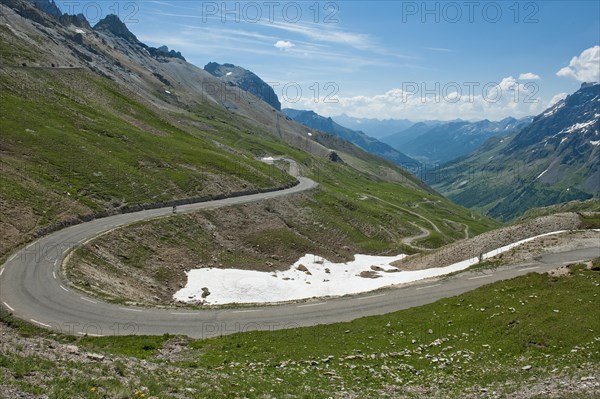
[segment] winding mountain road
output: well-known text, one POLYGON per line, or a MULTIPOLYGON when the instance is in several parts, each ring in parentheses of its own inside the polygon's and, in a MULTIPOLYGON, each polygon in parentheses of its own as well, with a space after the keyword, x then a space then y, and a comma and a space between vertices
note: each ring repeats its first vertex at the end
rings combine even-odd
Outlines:
MULTIPOLYGON (((42 327, 73 335, 111 335, 142 334, 155 335, 167 333, 188 335, 199 339, 251 330, 270 330, 345 321, 364 316, 382 314, 432 302, 441 298, 453 296, 492 282, 522 275, 531 271, 545 272, 566 262, 591 258, 600 255, 598 246, 558 254, 546 255, 534 263, 514 266, 486 272, 467 272, 447 278, 420 282, 420 283, 353 296, 332 298, 320 298, 305 302, 268 306, 195 310, 176 308, 139 308, 104 302, 84 295, 70 287, 62 278, 59 271, 61 263, 72 250, 106 231, 135 222, 168 216, 172 211, 170 207, 117 215, 69 227, 37 240, 12 255, 0 270, 0 304, 17 317, 42 327)), ((308 178, 300 177, 298 186, 284 190, 179 206, 178 213, 236 205, 269 199, 313 189, 317 184, 308 178)))

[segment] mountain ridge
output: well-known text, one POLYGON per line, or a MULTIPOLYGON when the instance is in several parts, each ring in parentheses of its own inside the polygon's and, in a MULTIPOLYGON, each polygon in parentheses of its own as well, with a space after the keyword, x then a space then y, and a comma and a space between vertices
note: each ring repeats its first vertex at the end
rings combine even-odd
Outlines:
POLYGON ((519 216, 529 209, 575 200, 584 200, 600 197, 600 84, 582 84, 580 89, 533 118, 531 123, 510 135, 491 138, 481 147, 470 155, 458 159, 429 174, 425 181, 459 204, 477 209, 502 220, 509 220, 519 216))
POLYGON ((492 136, 505 135, 518 130, 530 123, 531 117, 516 119, 511 116, 498 121, 490 121, 486 119, 474 122, 464 121, 453 121, 443 122, 439 121, 419 123, 404 131, 386 137, 381 140, 397 149, 401 149, 409 155, 421 161, 436 164, 441 164, 470 153, 476 149, 492 136))
POLYGON ((405 119, 387 119, 365 118, 357 118, 349 116, 345 114, 334 116, 331 118, 337 123, 350 129, 363 131, 366 134, 381 141, 383 137, 388 136, 399 131, 406 129, 413 125, 415 122, 405 119))
POLYGON ((302 173, 319 182, 319 190, 279 202, 282 216, 266 227, 259 223, 248 226, 250 236, 244 238, 249 256, 263 265, 274 252, 257 255, 250 238, 262 236, 259 242, 275 243, 282 228, 289 239, 303 241, 296 249, 331 253, 346 245, 364 252, 398 251, 403 236, 419 233, 417 213, 434 222, 441 232, 419 240, 418 245, 432 247, 464 237, 464 229, 443 223, 447 213, 470 226, 470 232, 483 232, 498 223, 451 203, 403 169, 331 134, 306 135, 306 128, 259 99, 239 96, 240 89, 181 59, 152 55, 146 46, 113 34, 111 29, 88 30, 64 23, 25 0, 9 0, 0 4, 0 10, 8 23, 0 25, 0 104, 2 108, 2 191, 0 195, 0 256, 31 239, 37 231, 74 220, 87 220, 97 214, 112 214, 124 209, 139 209, 143 204, 182 203, 190 199, 281 187, 295 180, 286 173, 286 161, 260 162, 265 157, 295 159, 302 173), (403 216, 393 207, 408 202, 429 201, 418 209, 403 216), (385 202, 358 201, 356 194, 367 190, 385 202), (344 237, 342 246, 334 245, 336 237, 344 237), (378 232, 383 220, 387 230, 378 232), (282 227, 281 220, 295 221, 282 227))
POLYGON ((381 157, 402 166, 408 167, 419 163, 410 157, 380 141, 367 135, 361 131, 356 131, 345 127, 337 123, 330 117, 324 117, 310 110, 299 110, 287 108, 282 111, 294 120, 310 128, 322 131, 342 138, 356 145, 366 151, 370 153, 381 157))
POLYGON ((264 101, 278 111, 281 111, 281 104, 274 90, 256 74, 244 68, 229 63, 219 64, 215 62, 210 62, 204 66, 204 70, 219 79, 228 84, 232 84, 264 101))

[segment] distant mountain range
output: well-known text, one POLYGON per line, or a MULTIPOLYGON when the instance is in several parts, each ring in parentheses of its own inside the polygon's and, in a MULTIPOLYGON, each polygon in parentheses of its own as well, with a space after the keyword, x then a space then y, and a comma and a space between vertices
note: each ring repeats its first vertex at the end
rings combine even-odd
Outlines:
POLYGON ((521 129, 510 134, 490 139, 479 149, 470 155, 437 169, 423 171, 425 181, 457 203, 484 211, 490 216, 504 220, 508 220, 520 215, 530 208, 546 206, 562 202, 600 197, 600 84, 583 84, 579 90, 534 118, 532 122, 521 129))
POLYGON ((369 136, 379 139, 383 137, 389 136, 395 133, 407 129, 416 123, 406 119, 383 119, 383 120, 372 118, 356 118, 344 114, 332 117, 335 122, 350 129, 364 132, 369 136))
POLYGON ((335 122, 352 130, 360 131, 390 146, 396 150, 422 163, 439 164, 447 162, 470 153, 475 150, 491 137, 496 136, 510 134, 530 123, 533 118, 529 117, 518 119, 509 117, 499 121, 493 121, 485 120, 473 122, 458 119, 449 121, 429 120, 415 123, 407 119, 383 119, 356 118, 343 114, 332 118, 335 122))
POLYGON ((335 122, 332 118, 319 115, 312 111, 307 110, 283 109, 283 111, 287 116, 309 128, 334 135, 350 142, 368 152, 395 163, 403 166, 418 164, 415 160, 396 150, 390 146, 374 138, 367 135, 361 131, 356 131, 343 126, 335 122))
POLYGON ((416 159, 425 163, 444 163, 470 153, 479 147, 490 137, 510 134, 525 126, 531 122, 533 118, 529 117, 518 119, 509 117, 499 121, 484 120, 476 122, 460 121, 441 122, 437 121, 417 123, 408 129, 380 139, 384 142, 416 159))

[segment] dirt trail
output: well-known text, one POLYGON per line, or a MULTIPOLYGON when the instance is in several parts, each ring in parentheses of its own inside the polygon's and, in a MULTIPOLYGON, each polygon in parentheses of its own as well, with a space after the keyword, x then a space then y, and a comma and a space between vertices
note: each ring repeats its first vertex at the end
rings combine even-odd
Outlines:
POLYGON ((402 239, 402 243, 411 247, 418 250, 427 250, 429 249, 418 246, 412 244, 414 241, 425 238, 431 235, 430 231, 416 224, 416 223, 411 222, 409 223, 422 231, 418 234, 413 236, 407 237, 402 239))
MULTIPOLYGON (((518 224, 505 227, 447 245, 432 252, 413 255, 394 263, 394 265, 404 270, 417 270, 445 266, 468 259, 510 243, 533 236, 559 230, 577 230, 581 224, 579 216, 575 213, 563 213, 554 215, 541 217, 518 224)), ((469 230, 465 229, 466 235, 469 230)))
POLYGON ((408 213, 421 219, 425 221, 431 225, 435 231, 441 233, 440 229, 429 219, 422 215, 405 208, 392 203, 372 195, 368 194, 363 194, 367 197, 369 197, 377 200, 381 202, 385 203, 402 211, 408 213))

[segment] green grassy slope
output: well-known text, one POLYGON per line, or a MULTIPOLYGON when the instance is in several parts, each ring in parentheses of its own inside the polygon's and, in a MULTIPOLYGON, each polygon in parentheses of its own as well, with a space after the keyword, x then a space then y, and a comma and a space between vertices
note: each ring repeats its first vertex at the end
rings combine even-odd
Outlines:
MULTIPOLYGON (((15 236, 26 237, 40 227, 76 216, 138 203, 149 203, 288 184, 294 179, 255 159, 259 155, 288 155, 306 165, 306 172, 322 182, 325 189, 316 199, 326 214, 332 208, 340 211, 329 214, 328 218, 334 220, 340 215, 341 196, 355 202, 358 193, 368 188, 381 199, 401 204, 420 201, 424 198, 433 199, 437 205, 423 206, 415 210, 438 220, 446 236, 440 243, 459 238, 459 234, 443 224, 442 218, 454 218, 474 224, 473 231, 482 231, 497 225, 489 219, 482 218, 441 198, 398 169, 395 173, 403 179, 399 185, 377 176, 378 169, 393 170, 389 163, 366 155, 365 173, 345 164, 332 164, 286 144, 252 126, 250 122, 207 103, 191 111, 159 112, 117 85, 83 70, 56 71, 49 69, 12 69, 3 71, 0 87, 2 170, 1 199, 2 223, 9 231, 2 254, 19 240, 15 236)), ((379 212, 371 224, 378 223, 388 214, 398 213, 383 202, 371 204, 374 200, 356 202, 356 209, 345 217, 359 220, 379 212)), ((404 221, 404 227, 414 229, 404 221)))
MULTIPOLYGON (((140 203, 150 203, 290 184, 294 179, 255 159, 252 145, 238 146, 234 152, 220 146, 198 128, 193 135, 175 126, 165 117, 141 102, 131 93, 104 79, 82 70, 59 71, 30 69, 26 71, 5 70, 0 81, 0 113, 2 164, 0 202, 4 225, 12 224, 19 215, 27 215, 13 226, 19 235, 25 235, 44 225, 78 215, 140 203)), ((219 120, 207 120, 207 129, 218 129, 219 120)), ((261 147, 260 140, 249 140, 254 146, 261 147)), ((207 103, 205 111, 214 111, 207 103)), ((263 154, 270 148, 262 147, 263 154)))
MULTIPOLYGON (((329 225, 343 224, 340 228, 365 250, 380 251, 397 242, 397 237, 419 231, 411 222, 430 225, 425 218, 430 218, 440 227, 422 245, 430 248, 460 238, 459 230, 443 219, 456 218, 458 223, 473 224, 472 232, 480 232, 498 225, 493 221, 479 216, 450 203, 394 165, 341 143, 336 144, 346 164, 333 164, 310 153, 309 143, 286 144, 284 136, 280 137, 266 131, 272 115, 255 114, 260 122, 224 109, 217 104, 197 98, 179 103, 157 89, 152 97, 138 95, 134 87, 127 87, 85 68, 47 68, 14 66, 21 54, 29 54, 40 62, 48 56, 41 48, 33 48, 3 26, 0 52, 6 55, 0 75, 0 148, 2 152, 0 180, 0 209, 2 234, 0 257, 27 240, 42 227, 98 212, 116 210, 137 204, 154 203, 291 184, 293 179, 272 166, 265 165, 255 158, 266 155, 287 155, 302 164, 305 173, 322 180, 322 188, 308 205, 323 215, 329 225), (396 206, 409 203, 419 207, 413 212, 425 214, 423 219, 401 210, 396 206), (392 227, 392 234, 382 241, 381 236, 372 232, 382 225, 392 227), (374 195, 365 201, 357 202, 357 193, 371 189, 374 195), (428 204, 419 206, 424 197, 428 204)), ((178 98, 194 98, 194 92, 184 93, 181 87, 178 98)), ((40 39, 30 31, 28 36, 37 43, 40 39)), ((111 50, 97 48, 108 58, 111 50)), ((114 64, 112 68, 124 68, 121 61, 114 64)))

